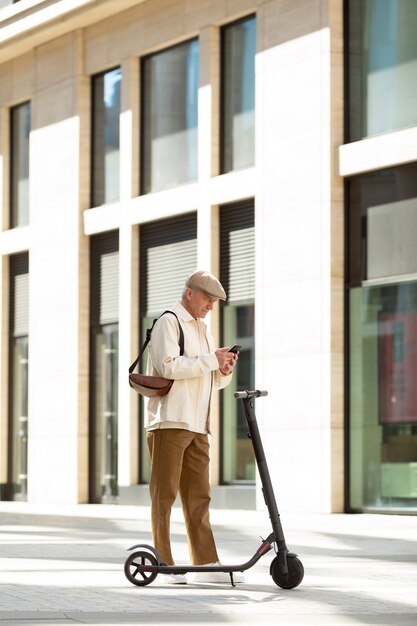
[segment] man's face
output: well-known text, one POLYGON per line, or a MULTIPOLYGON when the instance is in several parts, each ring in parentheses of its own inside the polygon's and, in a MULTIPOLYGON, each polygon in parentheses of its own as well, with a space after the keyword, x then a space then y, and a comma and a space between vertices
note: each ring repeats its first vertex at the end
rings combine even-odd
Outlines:
POLYGON ((205 318, 207 314, 213 309, 213 305, 217 302, 217 298, 215 298, 203 291, 198 291, 188 288, 187 289, 185 295, 185 307, 191 315, 195 318, 205 318))

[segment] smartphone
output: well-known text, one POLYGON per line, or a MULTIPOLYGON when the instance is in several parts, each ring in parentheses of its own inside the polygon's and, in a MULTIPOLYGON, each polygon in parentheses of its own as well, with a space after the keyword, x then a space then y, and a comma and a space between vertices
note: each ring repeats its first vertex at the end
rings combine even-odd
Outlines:
POLYGON ((229 352, 236 353, 240 351, 242 347, 241 345, 234 345, 233 347, 229 349, 229 352))

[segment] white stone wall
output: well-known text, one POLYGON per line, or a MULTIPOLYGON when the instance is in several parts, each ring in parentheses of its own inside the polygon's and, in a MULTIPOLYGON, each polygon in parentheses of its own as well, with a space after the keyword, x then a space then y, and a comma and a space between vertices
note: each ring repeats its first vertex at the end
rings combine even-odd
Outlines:
POLYGON ((328 14, 325 2, 268 2, 261 8, 258 29, 260 33, 257 60, 257 164, 256 227, 257 249, 257 274, 258 278, 256 342, 257 358, 256 383, 270 391, 269 399, 258 402, 266 444, 267 458, 273 459, 272 474, 283 509, 320 511, 343 510, 343 385, 342 357, 343 229, 333 230, 335 220, 342 225, 343 211, 340 180, 332 178, 332 133, 342 142, 342 127, 335 117, 332 105, 341 107, 341 103, 332 103, 330 75, 333 52, 341 54, 331 28, 331 19, 336 26, 342 15, 328 14))

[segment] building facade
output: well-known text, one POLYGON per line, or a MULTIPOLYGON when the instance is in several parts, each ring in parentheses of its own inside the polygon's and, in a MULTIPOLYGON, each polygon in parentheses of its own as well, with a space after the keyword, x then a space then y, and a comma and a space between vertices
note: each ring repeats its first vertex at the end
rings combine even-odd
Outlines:
POLYGON ((210 269, 224 283, 229 299, 213 311, 208 322, 218 345, 243 345, 233 385, 217 397, 211 437, 213 506, 244 508, 263 507, 263 499, 241 409, 232 391, 252 387, 268 389, 270 395, 255 404, 279 506, 285 511, 417 511, 417 234, 417 85, 416 4, 411 0, 99 0, 3 0, 0 5, 0 195, 2 206, 1 336, 0 498, 59 503, 147 503, 148 458, 143 433, 143 405, 127 384, 127 373, 152 319, 179 299, 186 275, 197 267, 210 269))

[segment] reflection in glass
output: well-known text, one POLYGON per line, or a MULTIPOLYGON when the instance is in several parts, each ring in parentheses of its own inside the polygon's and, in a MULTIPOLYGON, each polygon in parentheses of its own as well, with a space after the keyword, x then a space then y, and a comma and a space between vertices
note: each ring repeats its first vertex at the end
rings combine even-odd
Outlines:
POLYGON ((349 34, 349 111, 350 141, 355 141, 361 138, 417 125, 417 3, 413 0, 349 0, 348 30, 349 34))
POLYGON ((193 40, 148 57, 144 59, 142 66, 143 114, 142 135, 143 139, 142 166, 142 193, 157 191, 197 180, 197 130, 198 116, 199 44, 198 40, 193 40))
POLYGON ((114 501, 118 494, 118 326, 119 304, 119 233, 115 230, 103 234, 92 236, 90 244, 90 356, 90 460, 89 466, 90 480, 90 501, 95 502, 114 501))
POLYGON ((255 64, 256 42, 256 19, 253 17, 224 27, 222 31, 222 167, 223 173, 253 165, 255 160, 255 64))
POLYGON ((92 83, 93 112, 92 165, 92 206, 98 206, 117 201, 119 197, 119 181, 120 137, 119 125, 120 111, 120 91, 122 74, 120 67, 94 77, 92 83))
POLYGON ((93 334, 93 364, 92 373, 94 377, 93 384, 93 407, 92 434, 94 465, 92 492, 92 502, 113 501, 118 495, 118 358, 118 324, 110 324, 94 329, 93 334))
POLYGON ((12 490, 11 499, 15 500, 27 498, 28 482, 28 336, 13 337, 12 344, 12 411, 11 436, 12 440, 11 453, 11 486, 12 490))
POLYGON ((31 106, 29 102, 12 108, 10 120, 11 132, 11 155, 10 196, 10 227, 15 227, 29 224, 29 138, 31 126, 31 106))
POLYGON ((247 428, 242 403, 236 402, 233 395, 236 390, 253 388, 254 382, 254 333, 255 269, 255 232, 253 200, 221 206, 219 218, 220 226, 220 280, 228 296, 227 303, 221 305, 222 346, 238 344, 242 346, 231 384, 221 392, 222 403, 221 410, 221 479, 222 483, 245 482, 253 482, 255 478, 255 471, 253 449, 247 435, 247 428))
POLYGON ((223 328, 224 336, 223 345, 231 345, 235 343, 242 346, 231 384, 223 391, 222 422, 222 483, 247 482, 255 482, 255 463, 253 449, 251 442, 247 435, 248 430, 242 402, 236 402, 233 395, 236 390, 252 389, 254 384, 254 305, 246 305, 234 306, 223 306, 223 328))
POLYGON ((354 508, 417 508, 417 282, 406 282, 392 285, 357 288, 350 290, 350 505, 354 508))
POLYGON ((417 225, 417 163, 410 164, 357 176, 348 182, 349 280, 349 482, 349 504, 353 509, 374 508, 410 508, 417 506, 417 259, 415 240, 417 225))
POLYGON ((9 450, 8 497, 13 500, 26 500, 28 491, 28 359, 29 307, 29 257, 27 253, 10 256, 9 295, 9 367, 10 371, 9 402, 9 450))

